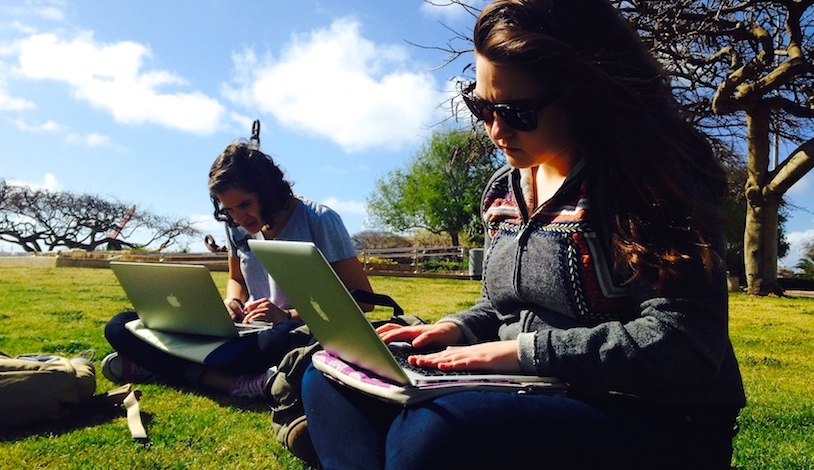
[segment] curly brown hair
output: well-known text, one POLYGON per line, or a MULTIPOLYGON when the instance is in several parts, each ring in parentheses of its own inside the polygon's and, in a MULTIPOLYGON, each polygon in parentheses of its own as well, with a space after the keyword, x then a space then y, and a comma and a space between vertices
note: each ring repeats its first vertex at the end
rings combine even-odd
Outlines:
POLYGON ((228 214, 223 211, 217 195, 234 188, 257 195, 261 210, 262 221, 271 229, 274 225, 274 220, 279 212, 289 207, 290 202, 293 195, 292 184, 284 178, 284 173, 271 157, 256 149, 245 140, 238 140, 227 146, 214 162, 209 173, 209 184, 210 198, 214 207, 214 215, 216 220, 225 222, 232 227, 238 226, 228 214))

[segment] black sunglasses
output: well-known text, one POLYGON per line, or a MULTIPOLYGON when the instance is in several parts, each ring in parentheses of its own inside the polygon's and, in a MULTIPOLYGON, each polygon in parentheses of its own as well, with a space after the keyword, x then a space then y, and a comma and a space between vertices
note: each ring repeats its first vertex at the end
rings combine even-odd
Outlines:
POLYGON ((559 96, 553 95, 532 106, 527 106, 508 103, 491 103, 475 95, 473 91, 476 84, 472 83, 463 90, 461 94, 463 99, 470 111, 477 120, 491 124, 496 113, 507 124, 518 131, 532 131, 536 129, 538 124, 537 115, 540 110, 557 100, 559 96))

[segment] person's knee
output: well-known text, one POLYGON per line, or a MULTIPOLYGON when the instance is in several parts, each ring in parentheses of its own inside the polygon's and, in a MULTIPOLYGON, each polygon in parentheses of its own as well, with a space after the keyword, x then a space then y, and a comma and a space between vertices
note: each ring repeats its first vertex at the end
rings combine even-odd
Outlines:
POLYGON ((302 387, 303 396, 305 396, 305 391, 311 389, 312 385, 320 374, 316 370, 312 364, 309 364, 304 373, 302 378, 301 389, 302 387))
POLYGON ((104 329, 104 335, 110 344, 114 346, 118 343, 123 334, 130 335, 129 330, 126 329, 125 324, 139 317, 135 311, 126 311, 118 314, 109 320, 104 329))
POLYGON ((313 409, 312 402, 319 405, 329 391, 325 388, 330 386, 323 374, 316 369, 312 364, 309 364, 304 373, 302 379, 300 392, 303 405, 307 414, 309 409, 313 409))
POLYGON ((478 445, 472 433, 474 429, 466 424, 466 420, 444 407, 429 404, 416 409, 406 409, 395 419, 388 432, 386 445, 388 468, 420 468, 424 469, 445 468, 479 468, 478 445), (466 453, 455 450, 466 448, 466 453))

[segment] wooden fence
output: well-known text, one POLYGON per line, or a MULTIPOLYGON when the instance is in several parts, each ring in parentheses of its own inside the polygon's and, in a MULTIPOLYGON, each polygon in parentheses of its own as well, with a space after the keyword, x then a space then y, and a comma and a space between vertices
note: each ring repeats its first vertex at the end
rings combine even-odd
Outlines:
POLYGON ((460 246, 448 247, 414 247, 371 249, 361 249, 356 251, 367 273, 371 275, 436 277, 451 278, 465 278, 480 279, 482 272, 482 249, 472 249, 460 246), (440 264, 457 264, 459 269, 427 269, 426 265, 432 261, 437 261, 436 266, 440 264))
MULTIPOLYGON (((483 250, 459 247, 417 247, 378 249, 360 249, 356 252, 368 275, 429 277, 463 279, 481 279, 483 258, 483 250)), ((205 265, 212 271, 228 271, 227 253, 166 253, 119 251, 70 252, 42 253, 28 256, 0 257, 0 266, 73 267, 108 268, 111 261, 131 261, 161 263, 183 263, 205 265)))
POLYGON ((189 264, 205 265, 210 271, 228 271, 227 253, 170 253, 119 251, 112 250, 87 252, 83 251, 69 251, 40 253, 23 256, 0 257, 0 267, 72 267, 95 268, 109 268, 110 261, 122 261, 156 263, 189 264))

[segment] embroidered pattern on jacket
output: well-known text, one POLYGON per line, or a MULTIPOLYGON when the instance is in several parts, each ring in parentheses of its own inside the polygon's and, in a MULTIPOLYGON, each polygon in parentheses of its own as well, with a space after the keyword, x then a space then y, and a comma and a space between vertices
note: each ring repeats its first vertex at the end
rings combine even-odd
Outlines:
POLYGON ((508 184, 508 173, 506 177, 498 179, 485 194, 483 215, 493 243, 507 239, 512 239, 521 244, 530 237, 560 238, 564 245, 565 258, 561 267, 568 282, 567 290, 577 316, 590 324, 615 319, 621 319, 632 311, 627 289, 613 284, 610 261, 597 236, 592 219, 593 212, 588 194, 588 182, 585 180, 568 188, 534 212, 528 222, 524 222, 522 213, 508 184))

